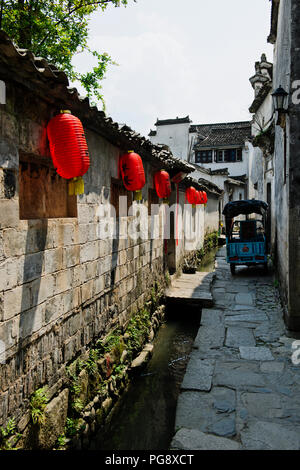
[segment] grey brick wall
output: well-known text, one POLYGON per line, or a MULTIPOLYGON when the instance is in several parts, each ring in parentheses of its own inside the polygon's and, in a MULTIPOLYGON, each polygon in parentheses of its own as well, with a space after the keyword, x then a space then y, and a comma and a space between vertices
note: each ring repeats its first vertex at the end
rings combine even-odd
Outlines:
MULTIPOLYGON (((0 425, 6 422, 8 417, 15 416, 18 422, 28 408, 30 395, 39 387, 48 383, 52 397, 59 392, 65 380, 65 366, 76 357, 88 349, 98 337, 107 333, 116 323, 125 324, 133 313, 142 307, 148 296, 154 281, 163 277, 163 242, 159 240, 150 241, 121 239, 117 242, 98 239, 98 204, 110 198, 110 177, 117 177, 118 161, 120 150, 93 132, 86 130, 91 160, 91 166, 85 177, 85 194, 77 197, 78 217, 36 220, 19 220, 18 158, 20 151, 37 156, 50 156, 45 135, 45 128, 47 121, 54 111, 46 102, 18 86, 7 83, 7 105, 0 105, 0 316, 0 339, 5 345, 6 364, 0 364, 0 425), (4 183, 4 169, 12 170, 15 178, 16 190, 12 197, 6 198, 4 183)), ((152 184, 152 167, 146 163, 147 180, 152 184)), ((120 233, 130 221, 125 217, 121 222, 120 233)), ((145 187, 144 196, 149 190, 145 187)))

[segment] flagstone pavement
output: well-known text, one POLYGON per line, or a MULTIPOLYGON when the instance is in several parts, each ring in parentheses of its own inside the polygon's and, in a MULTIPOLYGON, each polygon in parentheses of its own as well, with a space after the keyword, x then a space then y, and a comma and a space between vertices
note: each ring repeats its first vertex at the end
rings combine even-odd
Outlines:
POLYGON ((293 364, 292 356, 297 359, 297 350, 293 349, 294 338, 286 331, 282 316, 282 310, 272 275, 265 275, 261 267, 253 268, 241 267, 236 270, 236 274, 232 276, 225 258, 225 246, 217 253, 216 264, 216 276, 212 288, 214 308, 202 310, 201 324, 196 338, 181 388, 176 413, 175 433, 170 448, 184 450, 196 450, 200 449, 215 450, 300 450, 300 364, 293 364))

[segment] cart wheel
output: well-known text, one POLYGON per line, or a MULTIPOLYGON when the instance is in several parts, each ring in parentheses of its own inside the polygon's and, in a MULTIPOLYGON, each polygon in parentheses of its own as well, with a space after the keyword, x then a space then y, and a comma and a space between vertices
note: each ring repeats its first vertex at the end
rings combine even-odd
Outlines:
POLYGON ((232 275, 236 274, 235 273, 235 271, 236 267, 235 264, 230 264, 230 270, 232 275))

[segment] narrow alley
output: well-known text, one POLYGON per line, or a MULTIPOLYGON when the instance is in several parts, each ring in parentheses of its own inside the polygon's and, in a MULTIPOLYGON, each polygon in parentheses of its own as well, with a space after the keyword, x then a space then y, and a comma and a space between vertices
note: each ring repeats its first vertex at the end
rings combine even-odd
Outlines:
POLYGON ((171 444, 171 449, 250 450, 291 450, 300 448, 300 373, 299 365, 293 365, 292 358, 293 351, 292 345, 295 340, 286 335, 279 298, 271 274, 265 276, 262 269, 242 267, 238 269, 235 276, 231 276, 229 266, 225 260, 226 248, 222 247, 217 254, 216 263, 216 275, 213 286, 214 307, 210 309, 203 309, 201 323, 182 385, 176 412, 176 433, 171 444))
POLYGON ((54 2, 0 0, 0 451, 96 451, 111 464, 117 451, 134 452, 149 451, 188 456, 186 451, 217 450, 300 450, 300 0, 204 1, 154 0, 62 0, 54 2))

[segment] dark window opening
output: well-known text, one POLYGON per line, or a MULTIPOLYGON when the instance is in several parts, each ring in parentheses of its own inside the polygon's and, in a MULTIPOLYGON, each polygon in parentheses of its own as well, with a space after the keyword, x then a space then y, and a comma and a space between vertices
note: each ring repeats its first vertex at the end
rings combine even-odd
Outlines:
POLYGON ((239 149, 233 149, 217 150, 216 153, 216 161, 219 162, 238 162, 242 161, 242 150, 241 148, 239 149))
POLYGON ((217 151, 217 162, 222 162, 223 160, 223 151, 217 151))
POLYGON ((19 201, 20 219, 64 218, 71 217, 77 217, 77 196, 68 196, 68 181, 59 176, 53 166, 51 159, 27 154, 20 153, 19 176, 19 201))
POLYGON ((195 155, 195 163, 212 163, 212 152, 211 150, 207 150, 205 151, 197 151, 195 155))
POLYGON ((15 170, 7 169, 3 169, 4 183, 4 196, 9 199, 14 197, 16 190, 16 175, 15 170))

